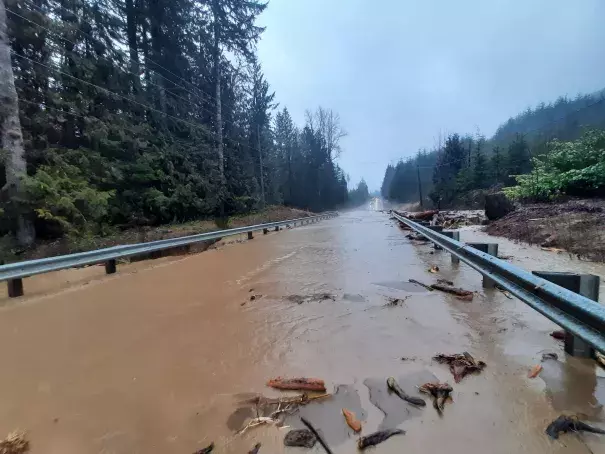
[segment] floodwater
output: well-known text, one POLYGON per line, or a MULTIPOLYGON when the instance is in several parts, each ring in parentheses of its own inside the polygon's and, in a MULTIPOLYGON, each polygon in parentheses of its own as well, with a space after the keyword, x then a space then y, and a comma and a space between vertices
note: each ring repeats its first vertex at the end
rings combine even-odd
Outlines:
MULTIPOLYGON (((25 428, 34 454, 143 453, 193 453, 214 441, 215 452, 244 453, 261 441, 261 453, 301 452, 301 448, 285 448, 282 441, 288 429, 264 425, 236 434, 254 414, 246 399, 259 394, 276 398, 280 393, 265 386, 267 379, 279 376, 323 377, 333 397, 316 400, 285 420, 288 426, 300 428, 300 414, 319 428, 335 453, 355 452, 357 436, 345 425, 340 409, 349 408, 363 421, 363 434, 395 426, 407 431, 380 444, 374 452, 386 453, 446 451, 451 454, 484 451, 492 453, 605 453, 605 436, 564 434, 559 441, 552 441, 543 433, 548 423, 562 413, 577 413, 597 427, 604 427, 605 384, 593 362, 565 357, 561 344, 548 335, 556 326, 520 302, 495 291, 482 289, 480 276, 464 264, 452 265, 448 254, 425 245, 412 245, 386 213, 358 210, 315 224, 271 234, 194 255, 119 266, 117 275, 105 276, 99 266, 25 279, 26 297, 17 301, 0 297, 0 359, 0 433, 25 428), (416 387, 427 381, 448 381, 455 390, 441 417, 431 406, 415 408, 386 391, 386 377, 394 376, 407 393, 418 396, 416 387), (455 383, 447 367, 430 360, 434 354, 465 352, 488 363, 484 371, 455 383), (437 276, 426 272, 431 265, 440 266, 440 276, 477 293, 471 303, 409 284, 409 278, 430 284, 437 276), (546 361, 541 376, 530 380, 526 374, 545 352, 556 352, 560 359, 546 361), (399 304, 389 305, 390 298, 399 298, 399 304)), ((527 269, 586 270, 605 277, 605 268, 499 239, 502 254, 516 254, 512 262, 527 269)), ((482 238, 482 232, 463 231, 462 240, 482 238)), ((323 452, 319 443, 310 452, 323 452)))

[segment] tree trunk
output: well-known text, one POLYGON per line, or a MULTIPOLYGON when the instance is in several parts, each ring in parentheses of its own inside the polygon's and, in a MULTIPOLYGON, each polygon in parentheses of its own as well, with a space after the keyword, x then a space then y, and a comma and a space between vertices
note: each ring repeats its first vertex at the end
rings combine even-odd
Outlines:
MULTIPOLYGON (((6 191, 9 201, 14 202, 23 197, 22 177, 26 175, 26 164, 22 134, 19 116, 18 98, 14 83, 14 77, 11 60, 9 39, 7 30, 5 4, 4 0, 0 0, 0 125, 1 147, 7 154, 5 161, 6 185, 2 192, 6 191)), ((35 238, 33 223, 21 213, 19 207, 16 207, 17 219, 17 226, 16 230, 18 243, 22 246, 28 246, 32 244, 35 238)))
POLYGON ((219 181, 220 215, 224 214, 225 181, 224 170, 223 135, 222 124, 221 78, 220 65, 220 34, 219 11, 219 4, 218 0, 213 0, 213 10, 214 22, 213 26, 214 36, 213 60, 215 84, 215 104, 216 108, 215 115, 215 127, 217 155, 219 176, 219 181))
POLYGON ((136 9, 133 0, 125 0, 127 24, 127 36, 129 49, 130 63, 130 69, 133 79, 133 92, 138 100, 141 94, 140 85, 140 68, 138 54, 137 27, 137 22, 136 20, 138 7, 136 9))

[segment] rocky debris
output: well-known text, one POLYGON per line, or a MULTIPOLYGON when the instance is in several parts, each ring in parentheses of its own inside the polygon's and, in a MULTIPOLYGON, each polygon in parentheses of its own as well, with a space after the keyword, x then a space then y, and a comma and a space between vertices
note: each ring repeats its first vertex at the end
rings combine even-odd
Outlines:
POLYGON ((579 432, 583 431, 598 434, 605 434, 605 430, 593 427, 579 420, 577 416, 569 416, 561 415, 547 426, 545 433, 552 439, 558 439, 560 434, 570 432, 579 432))
POLYGON ((514 204, 508 199, 504 193, 500 192, 492 194, 485 194, 485 213, 486 217, 490 220, 495 220, 500 219, 515 210, 514 204))
POLYGON ((401 305, 409 298, 410 298, 410 295, 409 295, 402 298, 388 297, 388 302, 383 306, 388 307, 393 307, 401 305))
POLYGON ((453 374, 455 382, 458 383, 467 375, 471 373, 479 373, 486 367, 486 363, 482 361, 476 361, 469 352, 464 352, 461 354, 439 354, 433 357, 433 359, 440 363, 449 365, 451 373, 453 374))
POLYGON ((261 443, 256 443, 252 450, 249 451, 248 454, 258 454, 261 446, 261 443))
POLYGON ((23 454, 29 452, 30 448, 29 442, 26 438, 25 432, 21 431, 16 431, 9 433, 5 439, 0 441, 0 454, 23 454))
POLYGON ((359 438, 358 443, 358 449, 362 450, 368 447, 377 445, 382 442, 395 435, 399 434, 404 435, 406 432, 400 429, 385 429, 387 430, 378 431, 366 436, 359 438))
POLYGON ((278 378, 271 379, 267 382, 267 386, 283 390, 300 390, 321 392, 324 393, 326 389, 324 380, 313 378, 300 377, 294 378, 288 378, 276 377, 278 378))
POLYGON ((435 383, 428 382, 419 387, 419 391, 423 393, 431 395, 433 398, 433 406, 441 415, 446 401, 452 397, 450 395, 453 389, 448 383, 433 382, 435 383))
POLYGON ((543 362, 549 360, 558 360, 558 356, 557 353, 551 352, 547 353, 542 354, 542 356, 541 361, 543 362))
POLYGON ((301 420, 303 424, 308 427, 308 428, 313 434, 322 446, 326 452, 328 454, 333 454, 327 443, 321 435, 313 425, 308 420, 301 416, 301 420))
POLYGON ((284 445, 291 447, 298 447, 313 448, 317 440, 314 434, 310 430, 306 429, 294 429, 287 433, 284 439, 284 445))
POLYGON ((322 293, 317 293, 309 295, 289 295, 285 298, 289 301, 296 304, 301 304, 311 302, 320 302, 329 300, 336 301, 336 297, 332 294, 325 292, 320 292, 322 293))
POLYGON ((428 269, 428 272, 435 274, 439 272, 440 270, 438 266, 434 265, 428 269))

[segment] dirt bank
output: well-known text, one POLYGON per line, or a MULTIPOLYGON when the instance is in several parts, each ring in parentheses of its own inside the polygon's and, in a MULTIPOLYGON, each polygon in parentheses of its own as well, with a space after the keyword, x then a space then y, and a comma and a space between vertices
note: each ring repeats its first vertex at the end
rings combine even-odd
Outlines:
POLYGON ((18 256, 11 255, 10 251, 0 249, 0 260, 4 259, 6 263, 60 255, 97 249, 123 244, 130 244, 184 236, 231 228, 312 216, 314 213, 302 210, 280 206, 271 206, 262 211, 229 218, 227 223, 219 227, 214 220, 205 220, 195 221, 183 224, 175 224, 126 230, 114 235, 104 237, 82 238, 75 240, 62 239, 53 241, 41 242, 31 249, 18 256))
POLYGON ((525 205, 501 219, 493 222, 486 229, 487 233, 533 244, 537 244, 546 248, 560 249, 576 255, 581 258, 597 261, 605 262, 605 200, 577 200, 561 203, 525 205))

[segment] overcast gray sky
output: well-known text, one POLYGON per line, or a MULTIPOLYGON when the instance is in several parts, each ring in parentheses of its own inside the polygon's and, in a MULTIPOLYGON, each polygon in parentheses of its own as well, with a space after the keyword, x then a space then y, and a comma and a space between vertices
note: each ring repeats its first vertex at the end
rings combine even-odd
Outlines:
POLYGON ((320 105, 337 110, 349 135, 343 142, 344 152, 339 163, 350 176, 352 186, 363 176, 371 189, 379 189, 386 164, 414 154, 419 147, 433 147, 439 132, 481 132, 489 137, 501 122, 529 106, 567 94, 573 96, 579 92, 591 92, 605 87, 605 0, 272 0, 260 20, 267 28, 259 45, 259 54, 266 76, 282 106, 287 106, 297 123, 303 125, 305 109, 320 105))

